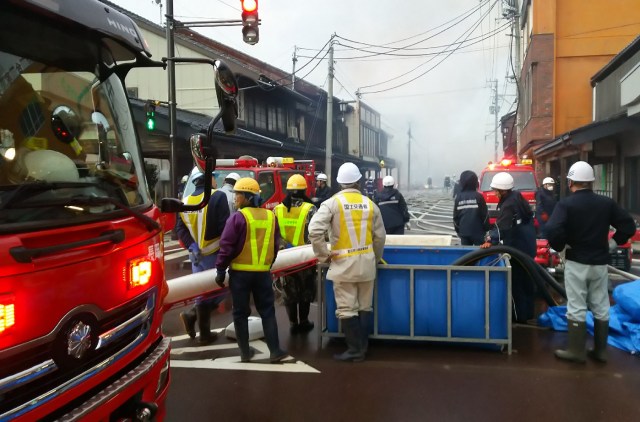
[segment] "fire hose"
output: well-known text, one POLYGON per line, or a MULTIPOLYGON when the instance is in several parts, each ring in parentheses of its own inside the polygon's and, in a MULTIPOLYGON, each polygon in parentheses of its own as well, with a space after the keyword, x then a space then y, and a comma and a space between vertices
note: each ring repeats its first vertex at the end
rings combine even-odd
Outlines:
POLYGON ((491 256, 501 254, 510 254, 512 263, 521 266, 529 276, 527 281, 534 283, 537 287, 542 296, 549 306, 554 306, 559 305, 547 289, 547 285, 557 292, 560 296, 566 300, 566 292, 563 286, 559 283, 542 267, 532 258, 519 250, 509 246, 499 245, 484 249, 475 250, 459 258, 450 265, 457 266, 469 266, 474 265, 481 259, 491 256))

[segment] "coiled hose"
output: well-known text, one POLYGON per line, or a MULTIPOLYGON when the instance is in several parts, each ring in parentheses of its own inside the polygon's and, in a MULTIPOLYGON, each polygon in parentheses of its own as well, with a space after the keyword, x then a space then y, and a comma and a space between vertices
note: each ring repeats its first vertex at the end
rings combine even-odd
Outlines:
POLYGON ((557 292, 560 296, 566 300, 566 292, 563 286, 559 283, 542 267, 529 256, 517 249, 509 246, 499 245, 484 249, 475 250, 459 258, 450 265, 456 266, 469 266, 474 265, 480 260, 489 256, 500 254, 509 254, 512 259, 512 265, 520 265, 526 272, 529 276, 529 280, 535 284, 549 306, 554 306, 558 305, 547 289, 547 285, 557 292))

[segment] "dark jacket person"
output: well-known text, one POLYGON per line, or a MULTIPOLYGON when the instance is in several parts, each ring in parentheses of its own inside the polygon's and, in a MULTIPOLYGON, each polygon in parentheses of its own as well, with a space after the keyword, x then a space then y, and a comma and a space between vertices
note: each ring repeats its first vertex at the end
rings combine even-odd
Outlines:
POLYGON ((486 232, 490 229, 487 206, 484 197, 477 190, 479 184, 477 175, 472 171, 465 171, 461 173, 459 182, 460 190, 455 199, 453 215, 454 227, 462 245, 473 245, 478 246, 483 244, 486 232))
POLYGON ((385 228, 386 234, 404 234, 404 225, 410 221, 410 216, 406 202, 402 194, 394 187, 395 181, 392 176, 388 175, 383 178, 383 190, 374 195, 374 201, 379 208, 382 216, 385 228))

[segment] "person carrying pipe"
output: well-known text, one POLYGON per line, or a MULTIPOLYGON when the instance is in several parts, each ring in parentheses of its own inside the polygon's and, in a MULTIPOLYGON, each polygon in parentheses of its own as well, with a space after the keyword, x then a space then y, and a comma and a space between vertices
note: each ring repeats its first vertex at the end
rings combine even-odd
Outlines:
POLYGON ((626 243, 636 230, 633 218, 612 199, 592 192, 592 184, 595 179, 593 168, 585 161, 578 161, 570 167, 567 177, 571 195, 559 201, 546 225, 546 230, 551 247, 558 251, 566 248, 564 278, 567 295, 568 348, 555 351, 555 356, 561 359, 584 364, 587 355, 594 360, 601 362, 607 362, 607 346, 609 323, 608 266, 610 252, 616 249, 618 245, 626 243), (594 348, 586 353, 586 318, 587 310, 591 310, 594 317, 594 348), (608 239, 610 226, 616 229, 613 238, 608 239))
MULTIPOLYGON (((214 268, 220 246, 220 237, 230 214, 226 196, 221 190, 216 190, 216 180, 212 176, 212 188, 214 189, 206 206, 198 211, 182 212, 176 222, 176 233, 179 239, 188 251, 193 273, 200 272, 214 268)), ((209 344, 217 339, 217 334, 210 331, 211 314, 224 299, 224 294, 215 298, 204 300, 196 299, 196 304, 190 309, 180 313, 180 318, 188 335, 192 339, 196 337, 195 326, 198 322, 200 344, 209 344)), ((200 174, 193 179, 196 187, 193 193, 185 199, 185 203, 189 205, 200 204, 204 195, 204 175, 200 174)))
POLYGON ((256 180, 246 177, 238 180, 234 185, 235 203, 237 210, 229 219, 222 233, 219 252, 216 264, 217 274, 215 280, 220 287, 224 286, 226 272, 229 267, 229 286, 233 302, 233 316, 236 339, 241 352, 241 362, 249 362, 256 352, 249 346, 249 329, 248 318, 251 314, 250 301, 252 295, 257 310, 261 318, 266 342, 270 352, 270 363, 278 363, 289 355, 280 348, 277 323, 275 313, 275 301, 270 269, 277 255, 281 239, 279 227, 276 216, 270 211, 260 207, 260 188, 256 180))
MULTIPOLYGON (((288 179, 286 187, 287 194, 282 203, 273 208, 279 224, 280 231, 283 241, 282 247, 294 247, 308 244, 308 223, 317 210, 310 198, 306 197, 307 182, 301 174, 294 174, 288 179)), ((316 276, 316 266, 296 272, 281 278, 282 294, 285 307, 290 323, 290 334, 309 333, 314 327, 313 322, 309 321, 310 304, 315 300, 316 292, 315 280, 316 276)))
POLYGON ((364 360, 368 347, 368 324, 372 311, 374 281, 376 277, 376 266, 382 257, 386 235, 383 221, 379 208, 366 196, 361 193, 359 183, 362 175, 355 163, 347 162, 339 167, 336 179, 342 190, 324 202, 309 224, 309 237, 315 254, 319 262, 330 263, 327 278, 333 281, 333 287, 337 307, 336 314, 341 323, 348 348, 344 353, 334 355, 334 360, 359 362, 364 360), (328 232, 332 250, 328 249, 324 236, 328 232))
MULTIPOLYGON (((514 178, 507 172, 500 172, 493 176, 490 186, 499 198, 497 207, 498 215, 494 227, 485 241, 480 247, 488 248, 493 245, 502 244, 516 248, 532 258, 536 256, 536 234, 533 220, 534 214, 529 204, 520 192, 514 190, 514 178)), ((526 324, 534 318, 535 285, 531 282, 530 277, 521 265, 514 262, 512 269, 512 291, 514 306, 514 320, 518 323, 526 324)))

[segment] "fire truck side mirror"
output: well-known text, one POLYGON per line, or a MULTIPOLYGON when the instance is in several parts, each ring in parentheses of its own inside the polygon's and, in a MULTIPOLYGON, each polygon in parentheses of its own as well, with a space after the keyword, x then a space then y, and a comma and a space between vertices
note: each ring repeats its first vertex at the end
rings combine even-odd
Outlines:
POLYGON ((223 126, 226 133, 235 133, 236 127, 236 120, 238 116, 237 98, 238 92, 238 87, 235 75, 224 62, 218 60, 215 70, 215 84, 217 100, 220 110, 218 114, 214 119, 213 125, 220 119, 222 119, 223 126))
POLYGON ((183 211, 183 204, 181 200, 174 198, 162 198, 160 208, 163 213, 175 213, 183 211))

